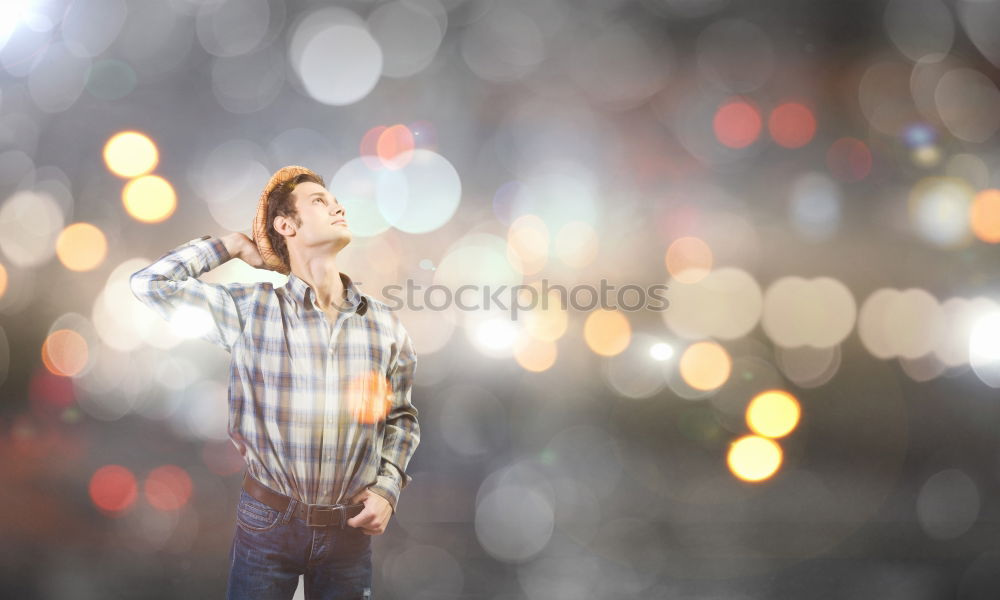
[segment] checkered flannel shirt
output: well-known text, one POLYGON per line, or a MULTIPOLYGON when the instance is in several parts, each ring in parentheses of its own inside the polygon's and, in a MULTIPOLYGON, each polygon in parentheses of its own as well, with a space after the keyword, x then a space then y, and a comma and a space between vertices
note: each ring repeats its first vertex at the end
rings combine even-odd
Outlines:
POLYGON ((411 404, 411 392, 417 359, 409 335, 396 314, 383 303, 362 293, 346 274, 341 273, 350 306, 337 312, 335 321, 315 305, 315 291, 293 272, 281 288, 269 283, 211 284, 196 277, 232 259, 221 239, 210 235, 182 244, 130 277, 131 291, 140 301, 168 320, 180 311, 211 317, 199 320, 210 324, 200 337, 231 352, 228 395, 229 435, 246 462, 249 474, 270 488, 307 504, 347 503, 364 488, 387 499, 395 511, 400 492, 412 479, 405 471, 419 441, 418 410, 411 404))

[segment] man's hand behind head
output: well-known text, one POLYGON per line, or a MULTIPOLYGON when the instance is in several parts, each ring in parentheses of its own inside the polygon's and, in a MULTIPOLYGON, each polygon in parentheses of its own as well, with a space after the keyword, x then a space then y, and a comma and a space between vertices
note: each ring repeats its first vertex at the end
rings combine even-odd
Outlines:
POLYGON ((234 232, 222 238, 222 240, 230 254, 234 258, 238 258, 255 268, 269 269, 264 262, 254 241, 244 234, 239 232, 234 232))

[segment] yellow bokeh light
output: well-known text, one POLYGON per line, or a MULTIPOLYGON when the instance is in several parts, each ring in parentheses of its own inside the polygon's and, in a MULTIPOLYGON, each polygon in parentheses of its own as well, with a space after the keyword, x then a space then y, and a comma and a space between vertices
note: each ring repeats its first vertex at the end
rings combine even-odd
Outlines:
POLYGON ((625 350, 631 339, 631 328, 627 319, 622 313, 612 310, 599 309, 590 313, 585 322, 584 329, 584 338, 590 349, 601 356, 614 356, 625 350))
MULTIPOLYGON (((534 338, 543 341, 554 341, 560 338, 566 331, 568 322, 567 312, 562 308, 560 292, 551 290, 546 298, 542 298, 539 292, 536 307, 524 313, 524 323, 526 332, 534 338)), ((525 304, 531 299, 527 297, 525 304)))
POLYGON ((542 219, 535 215, 525 215, 516 219, 511 225, 508 231, 507 242, 507 257, 512 266, 519 272, 526 275, 537 273, 545 266, 548 257, 549 237, 548 228, 542 219))
POLYGON ((727 458, 727 463, 730 470, 736 477, 744 481, 755 482, 764 480, 772 476, 781 467, 783 456, 782 448, 771 439, 754 435, 747 435, 733 442, 730 446, 727 458))
POLYGON ((728 353, 722 346, 714 342, 704 341, 693 344, 683 351, 679 364, 680 374, 684 381, 693 388, 703 391, 713 390, 722 386, 729 378, 732 368, 732 360, 728 353))
POLYGON ((174 213, 177 201, 175 192, 171 184, 161 177, 154 175, 148 175, 131 180, 124 188, 122 193, 124 206, 129 215, 140 221, 150 223, 156 223, 164 221, 174 213))
POLYGON ((693 237, 682 237, 672 242, 666 253, 665 262, 667 270, 673 278, 682 283, 689 284, 696 283, 704 278, 711 270, 714 260, 714 255, 709 245, 699 238, 693 237))
POLYGON ((87 364, 89 355, 87 342, 80 334, 75 331, 67 329, 60 329, 49 334, 42 346, 41 356, 43 363, 49 371, 56 375, 63 376, 73 376, 79 374, 87 364))
POLYGON ((977 193, 970 207, 970 222, 973 233, 982 241, 993 244, 1000 242, 1000 189, 986 189, 977 193))
POLYGON ((929 176, 922 179, 915 183, 909 192, 908 205, 908 212, 917 233, 928 241, 943 247, 963 247, 968 245, 973 237, 969 221, 975 191, 965 179, 958 177, 929 176))
POLYGON ((783 390, 767 390, 756 395, 747 407, 746 419, 750 429, 759 435, 770 438, 780 438, 790 433, 798 424, 801 412, 798 401, 789 393, 783 390))
POLYGON ((107 256, 107 242, 105 236, 101 230, 92 224, 81 222, 69 225, 60 234, 56 242, 56 252, 59 259, 68 269, 75 271, 90 271, 100 265, 107 256))
POLYGON ((108 169, 118 176, 125 178, 132 178, 149 173, 157 166, 159 158, 157 148, 153 141, 144 134, 134 131, 124 131, 111 137, 105 145, 103 153, 104 159, 108 169))
POLYGON ((6 269, 3 264, 0 264, 0 298, 2 298, 6 291, 8 283, 8 274, 6 269))
POLYGON ((552 367, 557 357, 557 348, 555 343, 536 339, 529 337, 525 337, 518 340, 514 346, 513 356, 518 364, 526 370, 534 372, 542 372, 552 367))
POLYGON ((940 161, 942 157, 941 151, 937 147, 924 145, 914 149, 912 153, 912 158, 915 164, 924 168, 936 166, 940 161))

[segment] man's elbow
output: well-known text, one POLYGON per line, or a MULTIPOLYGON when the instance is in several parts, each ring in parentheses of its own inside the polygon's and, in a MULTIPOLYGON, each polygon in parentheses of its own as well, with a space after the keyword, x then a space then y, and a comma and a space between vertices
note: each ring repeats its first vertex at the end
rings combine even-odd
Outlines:
POLYGON ((153 279, 144 269, 132 274, 129 279, 129 287, 134 297, 144 302, 149 298, 154 295, 155 290, 153 284, 153 279))
POLYGON ((131 290, 134 295, 139 296, 145 287, 142 277, 142 272, 141 270, 132 274, 129 279, 130 287, 131 290))

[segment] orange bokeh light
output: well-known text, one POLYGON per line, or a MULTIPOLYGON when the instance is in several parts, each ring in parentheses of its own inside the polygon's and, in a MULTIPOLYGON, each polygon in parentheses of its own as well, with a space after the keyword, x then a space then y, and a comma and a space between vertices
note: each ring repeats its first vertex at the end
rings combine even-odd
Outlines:
POLYGON ((718 140, 724 145, 731 148, 743 148, 749 146, 759 137, 762 127, 762 120, 759 112, 755 107, 744 101, 737 100, 728 102, 719 108, 713 119, 713 129, 718 140))
POLYGON ((970 223, 973 233, 983 242, 994 244, 1000 242, 1000 189, 985 189, 976 194, 970 207, 970 223))
POLYGON ((707 341, 694 343, 685 349, 680 359, 679 366, 681 376, 686 383, 697 390, 707 391, 719 388, 728 380, 732 369, 732 361, 727 351, 718 343, 707 341))
POLYGON ((380 373, 373 371, 352 378, 348 384, 347 397, 347 409, 349 414, 362 423, 375 423, 385 418, 391 405, 393 393, 388 379, 380 373))
POLYGON ((108 513, 120 513, 133 505, 137 496, 137 487, 135 477, 129 469, 119 465, 107 465, 100 468, 92 475, 89 485, 89 493, 92 501, 97 508, 108 513))
POLYGON ((42 344, 41 357, 44 365, 53 374, 63 376, 73 376, 79 374, 87 364, 89 357, 88 345, 85 339, 75 331, 67 329, 60 329, 49 334, 42 344))
POLYGON ((625 350, 631 339, 631 327, 625 315, 615 310, 598 309, 590 313, 585 322, 584 329, 584 338, 590 349, 601 356, 614 356, 625 350))
POLYGON ((681 283, 690 284, 696 283, 705 277, 710 271, 714 261, 713 252, 706 242, 696 237, 683 237, 672 242, 667 251, 665 259, 666 267, 671 276, 681 283))
POLYGON ((384 165, 390 169, 399 169, 405 167, 412 159, 415 144, 413 135, 409 128, 404 125, 398 124, 387 128, 379 134, 376 144, 376 153, 384 165))
POLYGON ((75 271, 89 271, 94 269, 102 263, 107 254, 107 241, 103 232, 97 227, 89 223, 79 222, 70 225, 63 229, 56 241, 56 252, 59 259, 66 268, 75 271))
POLYGON ((554 342, 535 339, 527 336, 515 343, 513 355, 517 363, 526 370, 533 372, 542 372, 552 367, 557 357, 557 347, 554 342))

